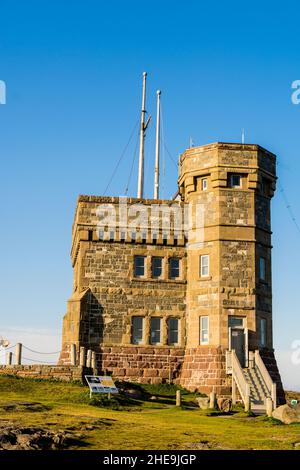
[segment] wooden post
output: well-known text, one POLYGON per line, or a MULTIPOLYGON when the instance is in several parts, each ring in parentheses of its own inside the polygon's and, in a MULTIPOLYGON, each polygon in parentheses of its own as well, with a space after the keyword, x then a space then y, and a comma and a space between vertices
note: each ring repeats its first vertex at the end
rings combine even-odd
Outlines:
POLYGON ((76 344, 72 343, 74 344, 71 344, 70 355, 71 364, 72 366, 76 366, 76 344))
POLYGON ((79 365, 83 367, 85 366, 86 356, 86 348, 82 346, 81 348, 80 346, 80 354, 79 365))
POLYGON ((92 367, 94 370, 95 371, 97 367, 97 364, 96 355, 95 351, 92 351, 91 356, 92 367))
POLYGON ((251 410, 250 393, 250 386, 248 383, 246 386, 245 401, 244 406, 245 412, 249 412, 251 410))
POLYGON ((6 364, 8 365, 12 365, 12 352, 7 352, 6 357, 6 364))
POLYGON ((236 398, 237 392, 236 387, 236 383, 232 375, 232 404, 235 405, 236 405, 236 398))
POLYGON ((266 413, 268 417, 272 417, 273 407, 273 402, 271 398, 269 397, 267 397, 266 400, 266 413))
POLYGON ((16 365, 21 365, 22 351, 22 345, 21 343, 17 343, 16 348, 16 365))
POLYGON ((209 407, 210 409, 214 409, 215 407, 216 400, 216 396, 215 392, 211 392, 210 394, 210 398, 209 407))
POLYGON ((87 356, 86 367, 91 368, 92 358, 92 351, 89 349, 87 352, 87 356))
POLYGON ((181 392, 182 391, 178 390, 176 392, 176 406, 180 407, 181 405, 181 392))

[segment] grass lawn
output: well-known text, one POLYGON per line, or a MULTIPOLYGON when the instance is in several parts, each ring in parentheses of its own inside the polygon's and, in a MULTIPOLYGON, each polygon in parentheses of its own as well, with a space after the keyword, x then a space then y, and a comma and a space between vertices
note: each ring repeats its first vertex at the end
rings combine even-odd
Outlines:
POLYGON ((183 405, 180 409, 174 406, 176 386, 148 386, 142 387, 151 395, 157 395, 157 400, 144 399, 146 400, 121 399, 119 403, 112 399, 112 407, 95 406, 95 399, 91 404, 88 388, 82 384, 24 379, 0 375, 0 423, 7 421, 29 426, 39 426, 49 429, 74 431, 81 434, 80 442, 73 445, 72 449, 145 449, 149 450, 190 449, 286 449, 291 450, 300 447, 293 444, 300 442, 300 424, 286 426, 266 417, 250 417, 240 410, 236 410, 232 415, 225 415, 203 411, 192 405, 195 395, 183 391, 183 405), (27 402, 36 402, 34 406, 21 405, 27 402))

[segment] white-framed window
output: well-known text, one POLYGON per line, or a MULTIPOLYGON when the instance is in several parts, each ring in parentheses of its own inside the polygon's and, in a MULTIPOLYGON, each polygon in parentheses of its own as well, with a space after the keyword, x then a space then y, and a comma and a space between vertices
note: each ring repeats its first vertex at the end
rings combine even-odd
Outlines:
POLYGON ((159 317, 151 317, 150 324, 150 344, 157 344, 161 343, 161 318, 159 317))
POLYGON ((172 279, 176 279, 180 277, 180 259, 176 257, 173 257, 169 258, 169 278, 172 279))
POLYGON ((204 192, 205 191, 208 189, 208 182, 207 178, 203 178, 201 181, 201 188, 204 192))
POLYGON ((259 262, 259 279, 265 281, 266 279, 266 259, 264 257, 260 257, 259 262))
POLYGON ((152 277, 155 278, 160 278, 162 275, 162 265, 163 259, 164 258, 155 256, 156 257, 152 257, 152 277))
POLYGON ((168 337, 168 345, 173 345, 178 344, 179 340, 179 319, 175 317, 169 317, 167 321, 168 337))
POLYGON ((141 316, 133 316, 132 319, 132 323, 131 327, 132 337, 131 342, 132 340, 132 344, 141 344, 143 341, 143 322, 144 318, 141 316))
POLYGON ((230 187, 233 188, 240 188, 241 186, 241 175, 237 174, 232 174, 230 177, 230 187))
POLYGON ((200 345, 204 345, 209 343, 209 317, 207 316, 201 316, 200 319, 200 345))
POLYGON ((205 277, 209 276, 209 255, 201 255, 200 258, 200 277, 205 277))
POLYGON ((134 276, 137 277, 143 277, 145 274, 145 262, 146 258, 147 257, 138 255, 139 256, 134 256, 134 276))
POLYGON ((262 347, 266 347, 267 343, 267 320, 263 318, 261 318, 260 321, 260 346, 262 347))

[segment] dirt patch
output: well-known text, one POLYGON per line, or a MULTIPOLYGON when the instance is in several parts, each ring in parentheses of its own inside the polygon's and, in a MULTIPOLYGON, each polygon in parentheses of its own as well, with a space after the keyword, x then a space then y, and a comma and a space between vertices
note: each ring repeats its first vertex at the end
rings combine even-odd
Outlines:
POLYGON ((38 402, 11 402, 0 405, 0 409, 1 409, 7 412, 40 412, 47 411, 51 410, 51 407, 49 406, 44 405, 38 402))

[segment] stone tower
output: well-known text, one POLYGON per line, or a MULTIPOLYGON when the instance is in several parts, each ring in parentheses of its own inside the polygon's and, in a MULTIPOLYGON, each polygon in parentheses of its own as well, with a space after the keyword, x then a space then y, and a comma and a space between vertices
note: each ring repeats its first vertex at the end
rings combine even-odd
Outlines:
POLYGON ((282 396, 282 387, 273 352, 272 325, 271 231, 270 216, 270 203, 275 190, 276 174, 276 156, 257 145, 249 145, 217 143, 187 150, 181 157, 180 164, 179 191, 184 201, 192 205, 194 215, 199 207, 204 211, 202 233, 196 225, 191 227, 191 234, 187 243, 187 303, 186 322, 187 326, 185 358, 182 375, 183 383, 190 386, 201 382, 209 387, 214 386, 217 391, 226 388, 226 373, 224 369, 224 359, 226 350, 235 349, 243 368, 249 366, 249 352, 259 350, 274 380, 278 382, 278 393, 282 396), (201 321, 203 330, 207 329, 207 337, 203 332, 201 338, 201 321))
POLYGON ((277 384, 277 397, 283 399, 283 390, 273 351, 272 332, 271 238, 270 205, 276 183, 275 156, 257 145, 216 143, 186 150, 181 156, 177 198, 173 200, 126 199, 126 208, 118 197, 79 196, 73 227, 72 258, 74 269, 74 287, 63 326, 63 344, 60 363, 68 363, 70 359, 70 345, 75 343, 78 355, 80 346, 95 351, 99 370, 109 370, 117 378, 155 383, 171 380, 188 388, 208 392, 214 390, 220 395, 229 395, 231 391, 231 377, 226 361, 226 352, 234 350, 242 368, 246 369, 253 360, 254 351, 258 351, 271 377, 277 384), (189 214, 188 229, 178 234, 173 225, 174 217, 170 217, 170 233, 166 237, 163 230, 165 215, 161 215, 160 210, 183 210, 187 205, 189 214), (115 227, 99 227, 99 212, 108 206, 115 214, 115 227), (144 212, 143 221, 133 229, 132 213, 144 212))

